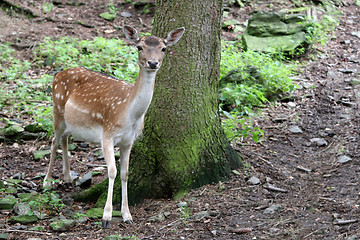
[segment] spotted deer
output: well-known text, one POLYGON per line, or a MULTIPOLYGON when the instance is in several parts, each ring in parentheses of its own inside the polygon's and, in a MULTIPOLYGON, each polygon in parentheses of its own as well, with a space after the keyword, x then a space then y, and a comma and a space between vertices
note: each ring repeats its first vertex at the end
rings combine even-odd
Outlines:
POLYGON ((70 173, 70 165, 68 157, 68 136, 73 135, 80 139, 101 144, 107 167, 109 180, 107 198, 103 215, 103 228, 109 228, 112 215, 112 201, 114 181, 117 174, 116 164, 114 154, 114 146, 118 146, 120 150, 120 158, 122 193, 121 211, 124 222, 131 224, 133 220, 128 207, 127 184, 128 177, 129 155, 134 141, 141 131, 144 125, 144 117, 152 99, 156 74, 162 63, 167 47, 172 45, 179 41, 185 31, 183 27, 177 29, 170 32, 165 39, 153 36, 139 37, 137 29, 126 25, 123 29, 126 38, 138 48, 138 64, 140 68, 139 75, 135 85, 126 82, 107 75, 80 67, 69 69, 56 74, 53 83, 54 137, 52 141, 50 161, 47 174, 44 181, 44 188, 51 187, 52 170, 57 149, 60 143, 62 147, 63 171, 64 181, 68 183, 73 182, 70 173))

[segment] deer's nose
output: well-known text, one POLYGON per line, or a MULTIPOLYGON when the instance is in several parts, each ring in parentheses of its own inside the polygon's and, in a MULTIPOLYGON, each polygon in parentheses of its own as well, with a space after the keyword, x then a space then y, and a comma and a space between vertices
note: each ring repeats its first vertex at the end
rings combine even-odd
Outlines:
POLYGON ((158 61, 153 61, 155 62, 148 60, 147 62, 148 66, 152 69, 156 69, 158 66, 158 61))

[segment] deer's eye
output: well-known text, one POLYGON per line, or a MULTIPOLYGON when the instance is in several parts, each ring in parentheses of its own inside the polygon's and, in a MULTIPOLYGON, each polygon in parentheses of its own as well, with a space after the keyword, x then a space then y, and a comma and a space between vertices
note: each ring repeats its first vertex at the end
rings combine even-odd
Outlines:
POLYGON ((162 48, 161 51, 164 52, 168 49, 166 48, 162 48))
POLYGON ((137 46, 138 51, 142 51, 144 49, 140 46, 137 46))

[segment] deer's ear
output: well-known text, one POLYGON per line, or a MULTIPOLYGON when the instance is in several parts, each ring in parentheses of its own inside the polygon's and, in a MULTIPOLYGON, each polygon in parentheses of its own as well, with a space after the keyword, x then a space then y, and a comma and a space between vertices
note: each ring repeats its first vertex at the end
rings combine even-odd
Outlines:
POLYGON ((133 44, 137 44, 138 43, 140 39, 138 33, 138 31, 134 28, 130 26, 124 26, 123 31, 127 39, 131 41, 133 44))
POLYGON ((175 43, 179 41, 183 34, 185 30, 185 28, 183 27, 181 27, 177 29, 172 31, 169 33, 164 41, 166 45, 166 46, 170 46, 175 44, 175 43))

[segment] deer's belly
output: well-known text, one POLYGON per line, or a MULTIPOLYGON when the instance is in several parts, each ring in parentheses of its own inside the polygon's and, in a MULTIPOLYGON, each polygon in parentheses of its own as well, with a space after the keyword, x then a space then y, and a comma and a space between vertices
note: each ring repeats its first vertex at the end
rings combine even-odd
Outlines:
POLYGON ((65 134, 72 135, 75 139, 83 141, 91 142, 96 143, 101 143, 103 134, 103 128, 100 126, 94 126, 90 127, 75 125, 71 125, 73 124, 66 123, 66 127, 65 134))

